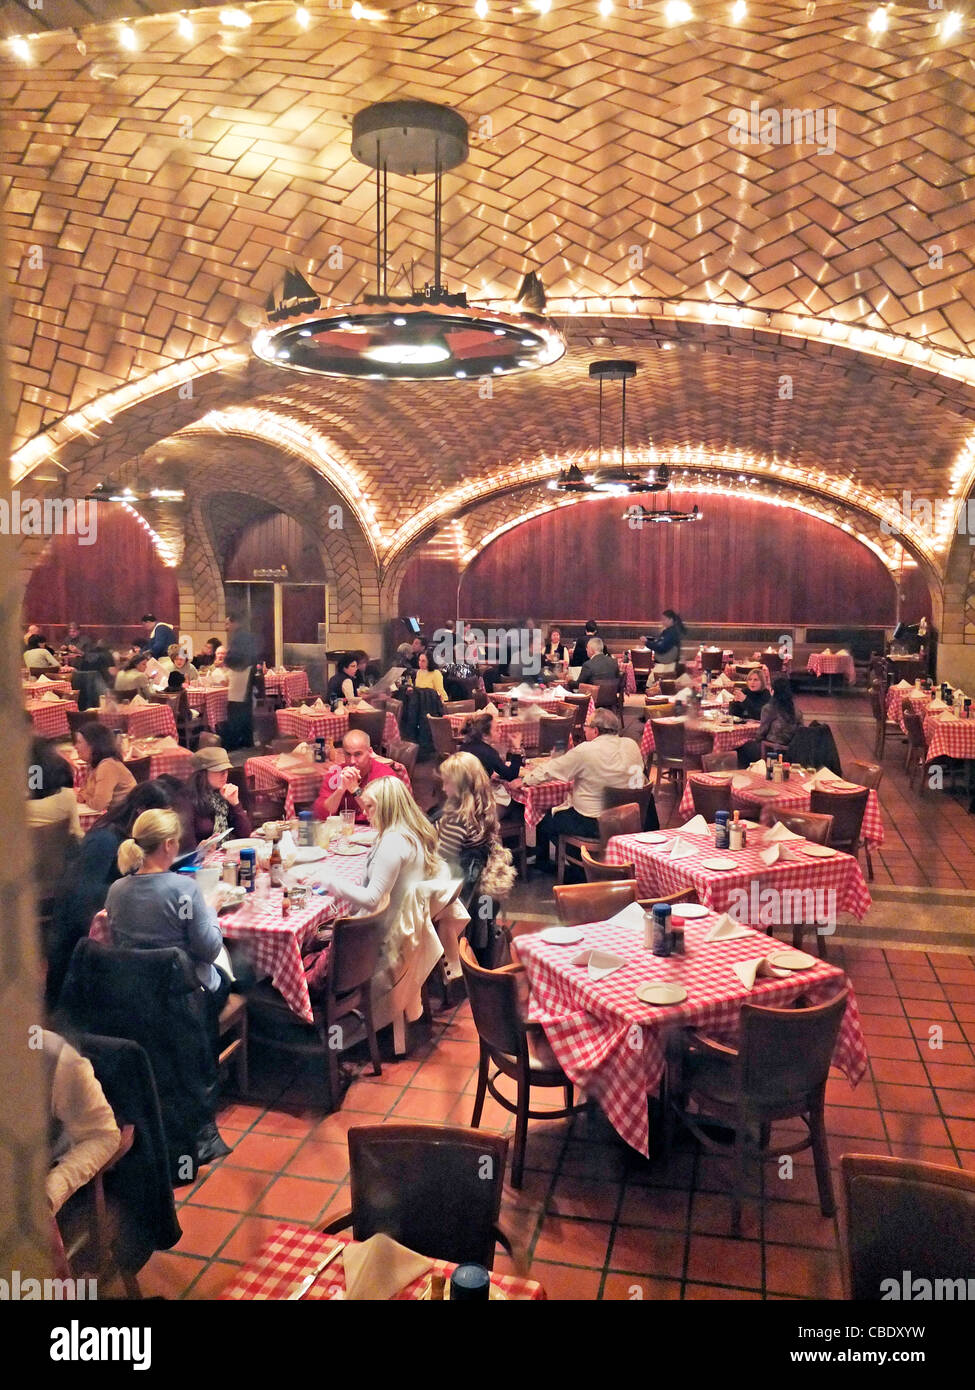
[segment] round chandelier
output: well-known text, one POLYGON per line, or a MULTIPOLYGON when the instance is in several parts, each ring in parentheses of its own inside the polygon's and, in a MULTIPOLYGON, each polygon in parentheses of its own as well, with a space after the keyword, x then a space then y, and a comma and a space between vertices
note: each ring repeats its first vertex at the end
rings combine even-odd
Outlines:
POLYGON ((280 301, 271 296, 266 305, 268 324, 254 337, 253 350, 263 361, 306 374, 374 380, 427 380, 502 376, 546 366, 562 358, 566 340, 543 314, 544 293, 537 275, 530 273, 523 282, 519 301, 526 307, 511 313, 468 304, 466 292, 448 292, 442 281, 443 174, 467 160, 468 130, 466 121, 452 109, 428 102, 407 100, 375 104, 358 113, 353 122, 352 153, 358 161, 375 170, 375 291, 355 304, 323 311, 321 298, 300 272, 288 271, 280 301), (432 282, 404 297, 389 294, 388 239, 388 175, 434 176, 434 273, 432 282))

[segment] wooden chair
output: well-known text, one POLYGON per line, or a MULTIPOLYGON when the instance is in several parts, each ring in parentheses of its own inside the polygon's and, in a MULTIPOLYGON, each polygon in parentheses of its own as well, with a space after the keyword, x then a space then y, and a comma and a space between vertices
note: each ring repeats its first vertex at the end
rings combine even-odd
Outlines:
POLYGON ((957 1288, 959 1278, 970 1288, 975 1240, 975 1172, 920 1161, 876 1155, 845 1154, 840 1158, 846 1218, 843 1247, 845 1292, 852 1301, 880 1301, 892 1291, 884 1283, 893 1280, 902 1298, 904 1271, 910 1271, 909 1278, 927 1280, 933 1294, 940 1279, 942 1288, 957 1288))
POLYGON ((736 754, 734 751, 705 754, 701 757, 703 771, 710 772, 731 771, 738 772, 738 767, 736 754))
POLYGON ((269 755, 276 756, 283 753, 290 753, 296 748, 301 740, 295 737, 286 737, 282 736, 274 738, 268 746, 269 755))
POLYGON ((665 696, 675 696, 678 690, 677 678, 663 677, 658 682, 661 694, 665 696))
POLYGON ((151 757, 146 756, 128 760, 124 764, 132 774, 137 783, 147 782, 151 780, 151 757))
POLYGON ((131 1123, 120 1127, 120 1144, 116 1151, 88 1181, 68 1200, 55 1217, 71 1277, 95 1277, 104 1288, 117 1276, 121 1279, 129 1299, 140 1300, 141 1294, 135 1274, 118 1262, 115 1249, 120 1233, 116 1212, 105 1191, 104 1179, 130 1151, 135 1141, 135 1128, 131 1123))
POLYGON ((559 743, 567 750, 576 724, 575 710, 572 715, 565 717, 544 714, 540 716, 538 723, 539 736, 538 751, 543 755, 552 752, 559 743))
POLYGON ((397 1123, 352 1127, 348 1132, 351 1210, 323 1228, 330 1235, 351 1227, 354 1240, 362 1242, 381 1232, 418 1254, 455 1263, 472 1263, 493 1269, 496 1242, 511 1254, 511 1244, 498 1225, 509 1140, 502 1136, 454 1126, 397 1123))
POLYGON ((707 671, 708 673, 719 672, 723 669, 724 659, 723 651, 713 651, 703 650, 701 656, 701 668, 702 672, 707 671))
POLYGON ((348 731, 359 730, 366 732, 369 737, 372 748, 375 753, 381 753, 386 715, 384 710, 351 710, 348 716, 348 731))
POLYGON ((480 1046, 478 1076, 471 1123, 474 1130, 479 1127, 487 1094, 516 1118, 511 1183, 516 1190, 522 1186, 529 1119, 554 1120, 571 1117, 585 1107, 573 1105, 573 1087, 551 1050, 540 1027, 526 1022, 519 1004, 519 987, 524 981, 523 967, 510 965, 491 972, 478 965, 468 941, 462 938, 459 948, 461 965, 480 1046), (532 1087, 563 1089, 565 1104, 560 1110, 531 1111, 532 1087), (502 1073, 516 1082, 516 1099, 513 1103, 497 1089, 495 1082, 502 1073))
POLYGON ((925 775, 927 763, 928 743, 924 733, 923 722, 920 716, 905 709, 903 713, 904 726, 907 733, 907 746, 904 765, 908 778, 908 785, 913 787, 914 778, 917 774, 919 798, 924 795, 925 775))
POLYGON ((577 925, 606 920, 634 901, 646 908, 658 903, 698 903, 696 889, 690 888, 667 895, 658 895, 645 899, 639 899, 636 878, 559 886, 553 888, 556 908, 560 921, 566 925, 577 925))
POLYGON ((438 766, 448 757, 457 752, 459 746, 449 719, 445 716, 426 715, 431 732, 436 764, 438 766))
POLYGON ((222 1068, 233 1060, 236 1074, 237 1091, 242 1096, 247 1096, 249 1089, 247 1007, 245 998, 241 994, 231 993, 220 1013, 218 1024, 219 1047, 218 1066, 222 1068))
POLYGON ((85 724, 92 722, 97 719, 97 712, 90 710, 67 710, 66 714, 69 730, 72 737, 82 729, 85 724))
POLYGON ((587 883, 601 883, 630 880, 635 877, 635 865, 629 862, 617 864, 610 864, 600 855, 596 857, 584 843, 580 848, 580 862, 586 876, 587 883))
POLYGON ((246 779, 248 804, 247 808, 252 824, 255 829, 269 821, 278 821, 284 819, 286 789, 283 785, 278 789, 271 791, 258 790, 254 778, 248 775, 246 779))
POLYGON ((527 882, 529 877, 528 862, 528 852, 524 819, 516 820, 501 820, 499 824, 500 839, 503 846, 511 851, 512 857, 518 866, 519 877, 523 882, 527 882))
MULTIPOLYGON (((560 835, 558 844, 556 863, 556 883, 563 883, 567 866, 572 865, 584 869, 583 860, 573 855, 572 851, 580 851, 585 846, 591 851, 604 850, 610 834, 636 833, 647 828, 647 821, 652 800, 652 790, 648 783, 641 788, 633 789, 604 788, 603 803, 607 811, 630 808, 624 822, 628 829, 611 830, 604 838, 601 830, 599 840, 593 840, 584 836, 560 835)), ((604 812, 597 816, 597 823, 602 823, 604 812)))
POLYGON ((386 714, 392 713, 398 729, 400 728, 402 715, 403 705, 403 701, 390 696, 386 698, 386 714))
POLYGON ((771 814, 773 823, 781 823, 788 829, 814 843, 825 845, 829 843, 833 825, 832 815, 777 810, 773 808, 771 814))
POLYGON ((861 848, 865 850, 868 869, 868 877, 872 880, 874 876, 869 850, 862 838, 862 823, 869 796, 869 788, 864 787, 862 792, 834 792, 818 788, 814 789, 810 797, 810 809, 813 813, 833 815, 833 827, 827 843, 834 848, 857 857, 861 848))
POLYGON ((587 697, 592 700, 595 706, 596 697, 599 693, 599 685, 579 682, 577 686, 577 693, 587 697))
POLYGON ((495 681, 493 687, 495 692, 503 693, 515 689, 519 682, 507 680, 495 681))
POLYGON ((573 707, 575 719, 572 734, 573 742, 580 742, 585 740, 585 723, 588 712, 590 697, 586 695, 569 693, 561 699, 563 704, 573 707))
POLYGON ((884 756, 887 737, 903 737, 902 731, 899 724, 887 718, 886 711, 886 688, 878 683, 873 683, 870 688, 871 707, 875 723, 875 737, 874 756, 880 758, 884 756))
POLYGON ((336 1110, 341 1102, 338 1054, 366 1037, 374 1075, 381 1076, 381 1063, 372 1015, 371 980, 378 964, 389 901, 388 895, 374 912, 362 916, 337 918, 332 927, 325 1002, 313 1006, 313 1025, 305 1024, 294 1015, 281 995, 270 984, 261 982, 247 994, 249 1019, 254 1035, 266 1048, 324 1060, 331 1107, 336 1110), (353 1018, 359 1027, 349 1026, 353 1018))
POLYGON ((664 697, 647 697, 643 713, 643 723, 648 719, 660 719, 673 717, 677 712, 677 706, 675 702, 664 697))
POLYGON ((781 672, 783 668, 783 659, 777 652, 767 652, 761 654, 761 661, 766 667, 771 677, 781 672))
POLYGON ((411 786, 414 778, 418 755, 418 744, 407 741, 395 741, 388 744, 387 753, 392 760, 401 764, 406 770, 410 778, 411 786))
MULTIPOLYGON (((606 708, 616 711, 620 707, 623 684, 623 677, 614 679, 602 680, 598 682, 596 688, 597 692, 594 698, 594 708, 606 708)), ((580 691, 584 688, 580 686, 580 691)))
POLYGON ((725 783, 716 785, 703 782, 692 774, 688 777, 695 814, 703 815, 709 824, 714 822, 716 812, 720 810, 731 812, 731 784, 725 783))
POLYGON ((665 722, 654 718, 650 720, 654 742, 653 762, 656 769, 655 790, 659 792, 664 778, 676 782, 675 793, 675 808, 681 798, 687 772, 700 769, 700 755, 688 754, 686 750, 686 725, 681 722, 665 722))
POLYGON ((475 712, 476 707, 474 698, 460 700, 450 701, 443 703, 443 709, 444 715, 471 713, 475 712))
POLYGON ((740 1009, 737 1049, 693 1031, 673 1102, 685 1125, 706 1150, 727 1155, 728 1147, 716 1141, 707 1126, 716 1124, 734 1130, 734 1170, 731 1233, 739 1234, 747 1157, 754 1155, 760 1162, 812 1148, 822 1215, 833 1216, 835 1210, 824 1116, 825 1089, 831 1060, 847 1003, 848 989, 844 988, 828 1002, 808 1008, 768 1008, 746 1003, 740 1009), (770 1142, 773 1122, 802 1119, 809 1133, 790 1147, 770 1142))

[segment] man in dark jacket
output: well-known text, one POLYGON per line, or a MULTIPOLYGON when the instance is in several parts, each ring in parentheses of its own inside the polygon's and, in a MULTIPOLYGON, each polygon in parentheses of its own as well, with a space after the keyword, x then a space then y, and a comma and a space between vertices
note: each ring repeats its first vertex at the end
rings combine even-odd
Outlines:
POLYGON ((145 626, 147 639, 143 649, 157 659, 167 655, 169 646, 175 642, 175 634, 172 626, 163 622, 157 622, 154 614, 150 613, 143 615, 142 621, 145 626))
POLYGON ((605 652, 604 642, 598 637, 590 640, 587 646, 587 659, 582 667, 579 678, 579 683, 588 684, 597 684, 601 681, 618 679, 620 672, 616 659, 605 652))
POLYGON ((587 661, 587 646, 590 640, 598 635, 598 628, 595 620, 588 620, 585 626, 584 634, 576 641, 569 664, 573 668, 582 666, 587 661))

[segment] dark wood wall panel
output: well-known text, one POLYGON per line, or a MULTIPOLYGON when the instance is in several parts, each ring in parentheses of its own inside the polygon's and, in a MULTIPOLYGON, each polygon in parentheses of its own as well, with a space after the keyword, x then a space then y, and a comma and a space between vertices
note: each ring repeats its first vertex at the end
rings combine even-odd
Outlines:
POLYGON ((276 512, 248 523, 229 541, 224 566, 224 579, 229 580, 253 581, 256 569, 279 569, 286 565, 292 581, 306 583, 325 582, 326 576, 320 551, 314 538, 294 517, 276 512))
MULTIPOLYGON (((683 509, 699 502, 705 514, 703 521, 676 526, 658 525, 632 531, 622 518, 626 500, 611 499, 555 510, 503 534, 475 560, 463 579, 461 613, 544 620, 554 614, 656 624, 663 608, 673 607, 695 622, 874 625, 893 623, 897 589, 882 561, 853 537, 804 513, 748 500, 674 493, 672 505, 683 509)), ((456 567, 448 561, 420 556, 412 564, 401 587, 400 613, 416 613, 428 624, 453 617, 456 600, 456 567)), ((909 612, 931 611, 926 586, 917 571, 905 571, 904 591, 909 612)))
POLYGON ((120 505, 98 503, 96 539, 92 545, 81 545, 75 536, 55 536, 46 555, 32 573, 27 586, 24 607, 24 620, 52 629, 73 620, 88 627, 122 629, 138 624, 143 612, 152 611, 160 618, 176 624, 179 610, 176 571, 165 566, 155 551, 151 538, 135 518, 120 505))

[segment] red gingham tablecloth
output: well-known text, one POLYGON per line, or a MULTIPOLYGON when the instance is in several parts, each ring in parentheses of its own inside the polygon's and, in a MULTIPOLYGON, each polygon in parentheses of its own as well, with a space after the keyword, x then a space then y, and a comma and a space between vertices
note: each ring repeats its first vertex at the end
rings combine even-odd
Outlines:
MULTIPOLYGON (((255 901, 253 893, 249 895, 239 909, 222 914, 219 919, 225 940, 236 942, 244 948, 260 979, 268 977, 294 1013, 308 1023, 313 1021, 312 1007, 302 964, 301 949, 323 922, 334 919, 348 905, 330 895, 319 895, 309 891, 305 908, 300 912, 291 911, 287 917, 281 916, 283 890, 273 888, 265 902, 255 901)), ((354 883, 360 883, 364 877, 368 847, 364 847, 361 854, 353 856, 329 855, 321 865, 354 883)), ((301 876, 314 883, 314 865, 309 865, 301 876)))
POLYGON ((843 675, 851 686, 856 683, 856 673, 853 658, 849 655, 842 656, 834 654, 827 655, 814 653, 808 657, 807 669, 818 677, 825 675, 843 675))
POLYGON ((268 695, 280 696, 287 700, 302 698, 311 693, 307 673, 304 669, 282 673, 269 670, 265 677, 265 690, 268 695))
MULTIPOLYGON (((148 738, 133 742, 127 762, 147 756, 150 757, 150 781, 164 774, 170 774, 185 780, 194 770, 193 755, 187 748, 174 744, 159 747, 154 739, 148 738)), ((79 757, 76 749, 71 745, 61 745, 57 750, 72 765, 75 789, 79 792, 83 787, 88 774, 88 767, 79 757)), ((83 805, 79 808, 83 817, 86 813, 83 805)))
POLYGON ((771 888, 778 892, 812 890, 835 893, 835 912, 849 912, 861 921, 872 901, 857 859, 839 852, 830 858, 809 858, 796 849, 788 851, 795 857, 767 866, 760 857, 760 851, 766 847, 762 833, 751 832, 747 849, 740 851, 716 851, 711 836, 689 835, 677 829, 665 831, 667 842, 649 843, 640 836, 619 836, 609 839, 606 856, 609 863, 634 863, 640 897, 649 897, 656 893, 666 895, 694 887, 701 902, 719 913, 738 903, 737 889, 747 893, 754 882, 756 896, 762 889, 771 888), (672 861, 668 845, 679 834, 687 842, 700 847, 699 854, 672 861), (733 870, 709 870, 700 861, 717 857, 735 860, 740 867, 733 870))
POLYGON ((572 783, 564 780, 552 780, 510 791, 512 798, 525 805, 525 824, 527 829, 535 829, 547 811, 567 801, 571 795, 572 783))
POLYGON ((173 710, 169 704, 151 703, 144 706, 119 705, 115 710, 101 708, 92 712, 99 722, 113 729, 117 728, 126 731, 135 739, 153 736, 167 736, 176 737, 177 731, 173 710))
MULTIPOLYGON (((294 766, 279 766, 278 757, 287 755, 267 755, 248 759, 245 764, 245 776, 253 776, 256 790, 277 793, 282 783, 286 785, 285 814, 288 818, 295 816, 295 804, 316 801, 324 773, 336 764, 309 762, 294 766)), ((410 778, 404 766, 397 763, 391 763, 396 774, 408 789, 412 790, 410 778)))
POLYGON ((44 684, 33 682, 24 683, 23 690, 28 705, 45 693, 53 693, 68 698, 75 698, 75 691, 69 680, 53 679, 44 684))
MULTIPOLYGON (((824 961, 783 978, 761 980, 748 991, 731 969, 732 964, 767 956, 781 947, 761 932, 726 942, 708 942, 704 939, 714 917, 685 921, 685 955, 659 959, 643 947, 642 929, 603 922, 582 927, 583 941, 573 946, 549 945, 538 934, 518 936, 517 948, 530 982, 529 1019, 542 1025, 547 1039, 564 1071, 589 1097, 596 1100, 624 1140, 646 1156, 649 1148, 647 1094, 656 1092, 664 1072, 667 1035, 677 1028, 697 1027, 726 1039, 736 1033, 742 1003, 781 1007, 803 994, 811 1004, 823 1003, 848 982, 841 969, 824 961), (600 981, 590 981, 587 968, 571 963, 586 948, 609 949, 628 961, 626 966, 600 981), (681 983, 687 991, 687 1000, 680 1005, 652 1006, 637 1000, 635 990, 649 982, 681 983)), ((855 1086, 866 1070, 867 1056, 856 1001, 851 989, 832 1061, 855 1086)))
POLYGON ((215 731, 220 723, 226 720, 227 716, 228 686, 212 686, 195 683, 184 686, 191 707, 199 712, 206 727, 215 731))
MULTIPOLYGON (((282 1224, 278 1226, 256 1256, 239 1271, 219 1295, 221 1300, 286 1300, 300 1283, 338 1243, 347 1246, 357 1243, 343 1235, 328 1235, 309 1229, 282 1224)), ((326 1268, 305 1295, 304 1301, 320 1301, 332 1298, 345 1288, 344 1262, 339 1256, 326 1268)), ((516 1276, 491 1273, 491 1282, 510 1300, 544 1300, 546 1296, 543 1287, 534 1281, 516 1276)), ((423 1297, 431 1275, 436 1272, 447 1277, 449 1294, 449 1277, 457 1265, 435 1259, 428 1271, 395 1295, 396 1301, 416 1301, 423 1297)))
MULTIPOLYGON (((718 726, 715 720, 713 729, 697 731, 686 739, 687 752, 703 753, 731 751, 756 738, 760 726, 756 720, 729 726, 718 726)), ((646 763, 655 749, 650 717, 647 718, 641 743, 641 752, 646 763)), ((684 716, 671 716, 666 722, 683 722, 684 716)))
POLYGON ((37 734, 47 738, 70 737, 70 729, 67 716, 69 710, 76 712, 78 707, 76 700, 67 700, 54 703, 37 701, 27 704, 27 711, 30 715, 37 734))
MULTIPOLYGON (((306 741, 312 741, 320 737, 330 741, 340 740, 348 730, 348 713, 335 714, 326 709, 308 714, 298 709, 279 709, 274 713, 279 737, 293 737, 306 741)), ((392 712, 387 712, 384 725, 383 740, 384 747, 400 739, 399 730, 392 712)))
POLYGON ((898 724, 904 730, 903 715, 903 701, 910 701, 917 711, 918 706, 926 707, 932 700, 935 692, 920 691, 913 688, 905 691, 898 690, 892 686, 887 695, 886 715, 889 720, 898 724))
MULTIPOLYGON (((531 704, 547 713, 558 714, 564 713, 561 698, 549 695, 533 696, 528 697, 518 696, 519 706, 531 704)), ((510 692, 498 692, 490 695, 490 699, 500 710, 510 704, 511 698, 510 692)))
POLYGON ((632 662, 624 662, 621 656, 617 656, 617 661, 620 672, 624 677, 624 695, 632 695, 637 693, 637 689, 634 668, 632 662))
POLYGON ((948 713, 934 713, 924 719, 924 735, 928 741, 927 762, 944 756, 966 760, 975 758, 975 719, 964 719, 948 713))
MULTIPOLYGON (((807 778, 792 776, 789 781, 779 784, 768 782, 763 774, 753 774, 744 771, 735 774, 735 780, 748 779, 744 786, 731 785, 731 807, 767 825, 772 825, 772 811, 809 811, 811 792, 804 789, 807 778), (748 795, 753 788, 763 791, 759 797, 748 795), (764 789, 774 789, 774 796, 766 795, 764 789)), ((864 840, 872 847, 883 844, 884 830, 876 790, 870 789, 864 814, 861 833, 864 840)), ((723 779, 695 772, 689 775, 683 796, 678 808, 678 815, 689 817, 694 814, 693 797, 690 784, 692 779, 711 785, 720 785, 723 779)), ((834 794, 843 795, 843 789, 834 794)), ((822 789, 833 791, 832 787, 822 789)))
MULTIPOLYGON (((493 720, 492 735, 500 751, 505 752, 510 749, 512 733, 520 732, 522 736, 522 746, 527 751, 537 749, 539 744, 539 720, 527 719, 516 717, 498 717, 493 720)), ((455 737, 460 735, 467 721, 471 716, 467 714, 449 714, 448 718, 455 737)))

